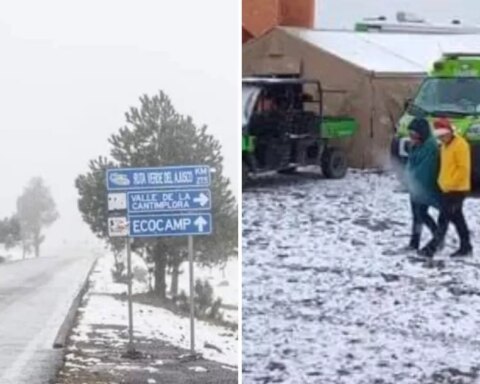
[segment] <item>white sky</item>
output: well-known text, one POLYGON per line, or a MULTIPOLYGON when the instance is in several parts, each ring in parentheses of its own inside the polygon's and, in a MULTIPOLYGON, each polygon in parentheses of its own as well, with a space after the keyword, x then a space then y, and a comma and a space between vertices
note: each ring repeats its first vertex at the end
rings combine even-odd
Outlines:
POLYGON ((395 21, 395 16, 397 11, 401 11, 412 12, 425 19, 430 22, 443 23, 449 23, 454 19, 459 19, 465 24, 480 24, 480 1, 476 0, 317 0, 316 25, 320 28, 333 28, 352 29, 355 23, 365 17, 369 17, 386 16, 388 20, 395 21))
POLYGON ((179 112, 191 115, 198 125, 207 124, 210 132, 222 142, 226 175, 231 178, 234 192, 238 189, 239 140, 238 115, 240 64, 240 7, 236 1, 214 0, 203 1, 193 0, 160 1, 156 0, 85 0, 81 1, 51 0, 12 0, 0 2, 0 103, 1 107, 0 134, 0 173, 3 178, 0 190, 0 218, 14 213, 16 199, 29 179, 37 175, 43 176, 51 189, 62 217, 47 234, 46 250, 55 248, 65 240, 76 242, 91 238, 88 227, 83 223, 77 209, 77 197, 74 180, 78 174, 86 171, 88 160, 108 152, 107 138, 124 124, 124 114, 132 104, 137 106, 139 96, 145 93, 152 95, 162 88, 169 94, 179 112))

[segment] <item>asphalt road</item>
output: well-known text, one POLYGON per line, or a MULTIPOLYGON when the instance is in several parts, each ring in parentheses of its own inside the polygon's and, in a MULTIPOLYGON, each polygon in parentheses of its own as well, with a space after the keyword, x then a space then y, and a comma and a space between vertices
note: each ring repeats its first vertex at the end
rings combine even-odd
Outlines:
POLYGON ((61 350, 54 350, 52 346, 55 338, 72 303, 73 299, 84 281, 94 259, 94 256, 72 257, 44 257, 9 263, 0 264, 0 384, 47 384, 53 379, 62 357, 61 350))

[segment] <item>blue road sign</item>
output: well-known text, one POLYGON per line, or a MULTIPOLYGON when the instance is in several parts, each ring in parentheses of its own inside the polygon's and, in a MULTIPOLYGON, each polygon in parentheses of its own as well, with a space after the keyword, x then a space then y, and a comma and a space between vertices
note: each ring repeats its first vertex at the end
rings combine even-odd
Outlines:
POLYGON ((137 215, 129 217, 129 231, 130 237, 152 237, 175 236, 200 235, 210 235, 212 232, 212 218, 210 213, 199 213, 197 214, 177 214, 137 215))
POLYGON ((211 192, 207 189, 200 189, 196 190, 186 189, 184 190, 162 191, 148 191, 128 192, 128 215, 135 214, 161 212, 171 212, 188 211, 207 210, 211 210, 211 192))
POLYGON ((127 191, 153 189, 174 188, 208 187, 211 182, 210 167, 205 165, 193 165, 189 166, 180 166, 147 168, 131 168, 107 169, 107 191, 127 191))

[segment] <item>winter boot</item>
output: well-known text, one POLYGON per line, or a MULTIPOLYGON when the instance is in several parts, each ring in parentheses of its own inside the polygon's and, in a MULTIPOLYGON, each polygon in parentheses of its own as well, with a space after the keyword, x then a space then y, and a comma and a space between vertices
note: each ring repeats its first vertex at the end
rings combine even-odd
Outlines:
POLYGON ((468 230, 465 230, 464 233, 460 232, 460 247, 457 251, 452 254, 451 253, 451 257, 460 257, 471 256, 473 252, 473 249, 470 240, 470 234, 468 230))
POLYGON ((419 249, 420 239, 420 235, 416 233, 415 233, 411 236, 409 244, 403 249, 406 251, 416 251, 419 249))
POLYGON ((473 250, 472 246, 469 244, 465 245, 461 245, 461 247, 456 251, 449 256, 453 258, 458 258, 463 257, 472 256, 473 250))
POLYGON ((435 249, 430 243, 428 244, 417 252, 418 255, 424 257, 429 258, 433 258, 433 257, 435 253, 435 249))

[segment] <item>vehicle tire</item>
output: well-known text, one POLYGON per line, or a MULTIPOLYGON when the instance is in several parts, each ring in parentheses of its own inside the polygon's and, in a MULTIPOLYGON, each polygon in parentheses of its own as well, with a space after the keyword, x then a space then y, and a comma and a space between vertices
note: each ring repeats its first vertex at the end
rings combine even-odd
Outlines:
POLYGON ((346 157, 340 149, 336 148, 327 148, 322 155, 321 161, 321 165, 322 171, 325 177, 332 179, 340 179, 346 176, 347 170, 347 162, 346 157))

